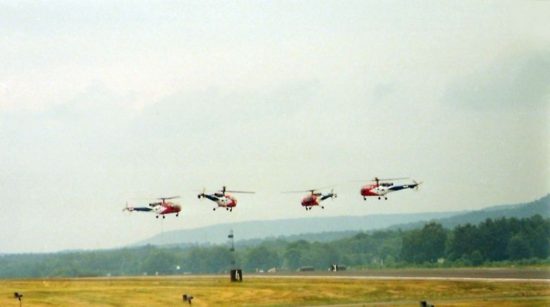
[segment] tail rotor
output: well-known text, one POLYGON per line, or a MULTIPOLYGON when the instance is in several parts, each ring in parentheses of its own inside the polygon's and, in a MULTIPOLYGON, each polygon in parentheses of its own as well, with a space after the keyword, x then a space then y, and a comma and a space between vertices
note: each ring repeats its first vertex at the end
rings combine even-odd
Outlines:
POLYGON ((414 190, 417 191, 418 191, 420 186, 423 182, 422 181, 418 182, 419 181, 412 180, 415 186, 414 185, 414 190))
POLYGON ((197 196, 198 199, 200 199, 204 197, 206 190, 204 187, 203 188, 199 194, 197 196))
POLYGON ((126 202, 125 207, 124 206, 122 210, 123 212, 125 211, 132 212, 133 210, 133 208, 129 206, 128 202, 126 202))

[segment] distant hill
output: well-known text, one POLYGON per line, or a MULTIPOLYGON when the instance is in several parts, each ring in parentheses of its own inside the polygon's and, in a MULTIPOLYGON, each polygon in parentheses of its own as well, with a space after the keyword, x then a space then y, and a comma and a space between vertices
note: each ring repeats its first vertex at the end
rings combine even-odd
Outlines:
POLYGON ((449 217, 456 214, 456 212, 444 212, 439 213, 392 214, 384 215, 356 216, 324 217, 253 221, 220 224, 198 228, 172 231, 156 235, 146 240, 138 242, 134 245, 176 245, 194 243, 202 243, 218 244, 227 242, 227 235, 232 228, 237 240, 261 239, 325 232, 332 240, 344 237, 328 233, 352 231, 364 231, 385 228, 398 224, 411 223, 428 219, 439 219, 449 217))
POLYGON ((322 217, 241 222, 221 224, 198 228, 172 231, 156 235, 146 240, 138 242, 133 245, 174 245, 187 246, 197 244, 204 245, 226 243, 228 233, 232 228, 238 243, 245 245, 254 245, 265 239, 275 239, 282 237, 291 241, 302 239, 313 241, 329 241, 351 236, 360 231, 369 231, 389 228, 394 229, 409 229, 422 227, 426 221, 435 221, 442 223, 444 227, 451 228, 457 225, 469 223, 476 224, 488 218, 511 217, 523 218, 538 214, 544 217, 550 217, 550 194, 540 199, 529 203, 519 204, 494 206, 479 210, 467 212, 451 212, 377 215, 359 216, 322 217))
POLYGON ((327 232, 305 233, 298 234, 294 235, 278 236, 277 237, 273 236, 262 238, 243 240, 237 241, 235 245, 238 247, 242 247, 255 246, 267 241, 283 240, 286 242, 292 242, 302 240, 313 242, 329 242, 351 237, 362 231, 358 230, 349 230, 347 231, 331 231, 327 232))
MULTIPOLYGON (((490 207, 481 210, 466 212, 468 213, 458 213, 449 217, 432 219, 442 224, 446 228, 452 228, 458 225, 469 224, 477 224, 484 221, 489 218, 494 219, 505 217, 527 218, 537 214, 541 215, 543 217, 550 217, 550 194, 549 194, 541 198, 532 202, 520 204, 502 205, 490 207)), ((399 225, 395 225, 390 228, 395 229, 400 228, 403 229, 410 229, 422 227, 425 222, 414 222, 399 225)))

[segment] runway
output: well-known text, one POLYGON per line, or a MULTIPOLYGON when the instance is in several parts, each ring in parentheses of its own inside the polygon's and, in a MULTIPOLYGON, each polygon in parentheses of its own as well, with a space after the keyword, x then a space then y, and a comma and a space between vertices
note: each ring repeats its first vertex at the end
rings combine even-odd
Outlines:
POLYGON ((249 277, 260 278, 264 277, 297 278, 356 279, 389 280, 434 280, 457 281, 487 281, 510 282, 545 282, 550 283, 550 268, 504 268, 492 269, 488 268, 472 269, 462 269, 382 269, 359 271, 323 272, 319 271, 315 272, 287 272, 265 273, 245 274, 245 278, 249 277))
MULTIPOLYGON (((243 272, 244 279, 251 278, 280 278, 301 279, 305 278, 322 279, 345 279, 368 280, 396 280, 469 281, 515 282, 537 282, 550 283, 550 268, 480 268, 476 269, 470 268, 439 268, 435 269, 377 269, 357 271, 349 271, 331 272, 327 271, 297 272, 284 271, 269 273, 253 273, 243 272)), ((171 279, 199 279, 216 277, 219 278, 225 278, 229 276, 228 274, 187 274, 180 275, 172 275, 162 276, 162 278, 171 279)), ((136 279, 146 279, 157 278, 157 276, 112 276, 108 277, 85 277, 79 279, 100 280, 111 280, 131 278, 136 279)))

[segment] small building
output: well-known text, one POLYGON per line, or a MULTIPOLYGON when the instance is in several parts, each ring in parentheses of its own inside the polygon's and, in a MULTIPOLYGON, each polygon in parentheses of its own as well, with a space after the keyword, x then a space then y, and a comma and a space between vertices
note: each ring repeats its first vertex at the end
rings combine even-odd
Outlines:
POLYGON ((329 267, 329 271, 334 272, 340 271, 344 271, 346 270, 346 266, 337 264, 333 264, 329 267))

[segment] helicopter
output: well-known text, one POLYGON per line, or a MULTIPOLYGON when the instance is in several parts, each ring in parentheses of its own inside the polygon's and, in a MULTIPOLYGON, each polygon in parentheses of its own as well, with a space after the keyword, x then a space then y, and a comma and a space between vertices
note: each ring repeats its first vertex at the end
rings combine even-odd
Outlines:
POLYGON ((144 212, 151 212, 156 214, 157 219, 160 215, 164 219, 166 214, 171 214, 175 213, 175 216, 178 217, 181 210, 181 206, 175 203, 166 201, 172 199, 179 198, 179 196, 173 196, 171 197, 161 197, 157 199, 161 202, 156 202, 150 203, 148 207, 132 207, 127 204, 123 211, 127 211, 131 212, 135 211, 144 212))
POLYGON ((214 212, 218 206, 219 207, 224 208, 228 211, 232 212, 233 208, 237 207, 237 199, 227 192, 234 193, 240 193, 253 194, 256 192, 247 191, 243 191, 227 190, 225 185, 220 190, 211 194, 206 194, 204 190, 199 194, 197 195, 197 199, 206 198, 216 203, 217 207, 214 207, 213 210, 214 212))
POLYGON ((329 193, 325 194, 317 191, 320 189, 310 189, 308 190, 296 191, 282 192, 285 193, 300 193, 307 192, 311 193, 307 195, 302 198, 301 203, 302 206, 305 207, 306 211, 307 211, 311 210, 313 206, 320 206, 322 210, 325 207, 320 203, 323 201, 330 198, 335 198, 338 196, 337 195, 332 188, 329 193))
POLYGON ((364 200, 367 200, 367 197, 378 197, 379 200, 383 198, 386 200, 388 199, 386 195, 389 193, 398 191, 406 189, 418 189, 422 182, 418 182, 414 180, 411 181, 414 183, 407 184, 397 185, 390 181, 397 180, 403 180, 409 178, 388 178, 382 179, 375 177, 371 182, 371 183, 366 185, 361 188, 360 193, 363 197, 364 200))

